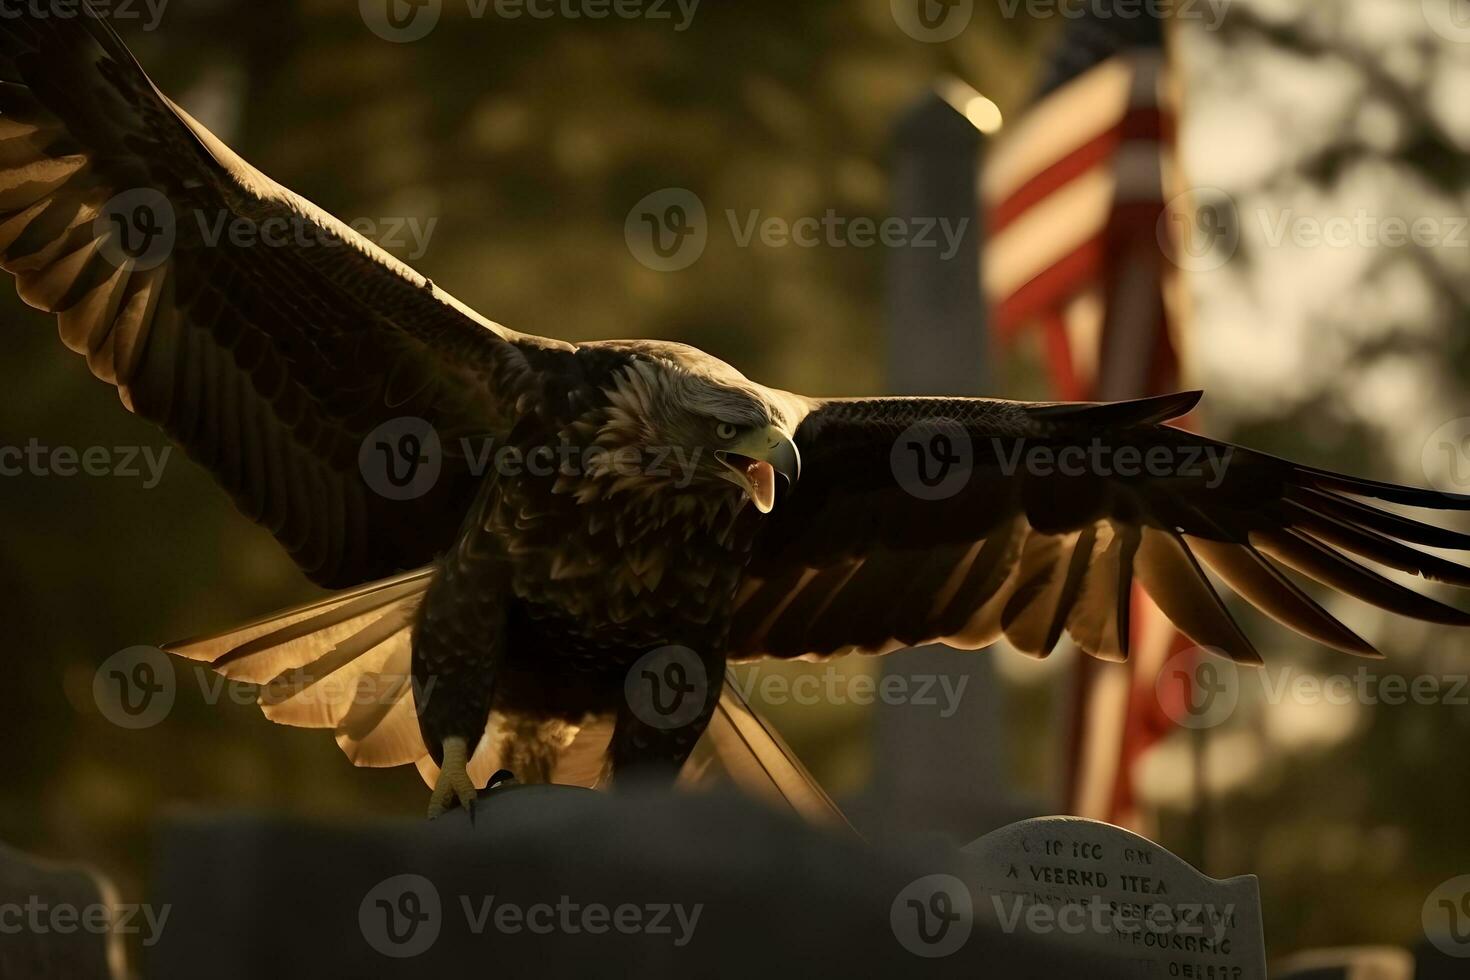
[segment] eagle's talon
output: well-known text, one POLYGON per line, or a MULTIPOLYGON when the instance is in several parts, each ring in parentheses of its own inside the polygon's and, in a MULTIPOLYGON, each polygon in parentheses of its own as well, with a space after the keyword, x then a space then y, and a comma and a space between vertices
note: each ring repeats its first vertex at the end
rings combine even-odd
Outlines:
POLYGON ((490 778, 486 786, 487 790, 496 788, 517 782, 516 776, 510 771, 505 769, 501 769, 496 771, 490 778))
POLYGON ((435 819, 457 804, 467 807, 472 822, 474 815, 474 804, 477 792, 467 773, 468 749, 466 739, 459 737, 445 738, 442 744, 442 765, 428 806, 428 819, 435 819))

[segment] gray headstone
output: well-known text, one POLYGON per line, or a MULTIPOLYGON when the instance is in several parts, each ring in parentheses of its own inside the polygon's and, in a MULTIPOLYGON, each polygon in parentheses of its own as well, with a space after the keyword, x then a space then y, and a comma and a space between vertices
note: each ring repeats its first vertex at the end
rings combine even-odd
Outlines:
POLYGON ((986 835, 963 849, 977 859, 972 884, 975 920, 1007 934, 1039 939, 1059 950, 1086 953, 1101 963, 1125 966, 1131 975, 1179 980, 1266 980, 1263 932, 1257 879, 1249 875, 1223 880, 1210 879, 1160 845, 1123 829, 1096 821, 1067 817, 1045 817, 1020 822, 986 835))
POLYGON ((959 880, 971 858, 941 841, 928 837, 900 848, 862 845, 850 832, 831 832, 741 798, 715 792, 671 794, 633 786, 607 795, 558 787, 509 787, 481 794, 473 824, 458 810, 436 820, 375 820, 322 824, 234 815, 182 817, 162 831, 150 900, 173 909, 161 942, 143 953, 147 980, 241 980, 338 977, 383 980, 459 975, 551 978, 611 975, 657 978, 784 976, 994 977, 1015 980, 1084 976, 1091 980, 1131 980, 1131 974, 1055 944, 970 921, 967 899, 939 920, 921 917, 937 899, 931 886, 959 880))
POLYGON ((84 868, 40 861, 0 844, 0 979, 15 980, 118 980, 123 976, 121 943, 117 943, 113 911, 116 903, 110 886, 100 876, 84 868))

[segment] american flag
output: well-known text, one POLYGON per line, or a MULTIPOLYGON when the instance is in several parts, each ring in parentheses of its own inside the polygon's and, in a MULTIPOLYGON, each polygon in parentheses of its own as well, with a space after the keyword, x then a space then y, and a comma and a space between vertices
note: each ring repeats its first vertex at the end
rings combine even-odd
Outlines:
MULTIPOLYGON (((1182 311, 1176 271, 1166 256, 1170 223, 1164 220, 1170 187, 1176 185, 1174 104, 1165 54, 1166 23, 1124 3, 1121 10, 1092 5, 1092 12, 1070 21, 1060 37, 1033 105, 1000 139, 983 167, 982 188, 989 236, 982 271, 995 329, 1002 343, 1038 338, 1057 398, 1068 400, 1114 400, 1180 389, 1182 311)), ((1136 760, 1173 726, 1155 688, 1161 669, 1191 645, 1135 586, 1131 659, 1127 664, 1111 664, 1079 656, 1068 757, 1067 796, 1073 813, 1119 823, 1137 823, 1132 773, 1136 760)), ((1174 697, 1188 694, 1178 686, 1162 685, 1174 697)))

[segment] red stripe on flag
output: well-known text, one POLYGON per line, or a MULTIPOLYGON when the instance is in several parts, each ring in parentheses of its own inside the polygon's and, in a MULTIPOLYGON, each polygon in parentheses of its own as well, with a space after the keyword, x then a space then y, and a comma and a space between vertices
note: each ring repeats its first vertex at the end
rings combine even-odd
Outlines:
POLYGON ((1045 318, 1044 341, 1053 384, 1061 400, 1070 401, 1082 400, 1084 386, 1077 372, 1065 316, 1059 312, 1053 311, 1045 318))
POLYGON ((995 328, 1002 343, 1012 343, 1017 332, 1028 323, 1048 313, 1057 311, 1062 302, 1098 277, 1103 263, 1103 239, 1100 235, 1085 243, 1016 290, 997 306, 995 313, 995 328))
MULTIPOLYGON (((1133 769, 1145 752, 1178 727, 1173 719, 1184 716, 1186 709, 1181 705, 1176 706, 1172 716, 1163 704, 1155 678, 1144 678, 1145 683, 1134 683, 1130 689, 1127 717, 1110 806, 1110 820, 1115 822, 1135 813, 1136 797, 1133 769)), ((1192 671, 1192 663, 1187 661, 1174 665, 1175 658, 1191 649, 1195 644, 1184 634, 1176 630, 1173 635, 1164 665, 1180 666, 1186 672, 1192 671)), ((1185 681, 1177 689, 1179 697, 1188 699, 1193 696, 1185 681)), ((1209 656, 1202 651, 1196 651, 1194 656, 1209 656)))
POLYGON ((1168 126, 1157 107, 1141 107, 1127 112, 1120 123, 1078 147, 1032 177, 990 209, 987 228, 992 234, 1001 231, 1031 208, 1066 184, 1105 162, 1124 140, 1161 139, 1168 126))

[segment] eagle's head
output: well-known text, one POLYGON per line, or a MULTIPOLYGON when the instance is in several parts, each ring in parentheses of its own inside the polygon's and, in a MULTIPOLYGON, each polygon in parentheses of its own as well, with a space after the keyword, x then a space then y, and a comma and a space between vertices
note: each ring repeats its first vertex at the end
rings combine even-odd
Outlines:
POLYGON ((794 484, 800 473, 800 456, 792 437, 798 419, 788 396, 753 383, 730 366, 694 348, 675 344, 647 345, 614 375, 613 384, 606 390, 609 406, 595 437, 595 444, 606 450, 599 475, 616 478, 619 489, 718 491, 733 485, 743 491, 762 514, 774 507, 777 475, 794 484))

